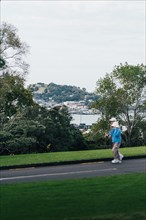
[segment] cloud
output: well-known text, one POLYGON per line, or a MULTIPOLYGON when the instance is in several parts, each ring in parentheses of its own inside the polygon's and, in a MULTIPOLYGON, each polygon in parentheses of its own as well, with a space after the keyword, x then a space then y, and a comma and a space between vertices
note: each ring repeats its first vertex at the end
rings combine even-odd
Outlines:
POLYGON ((2 20, 9 22, 16 26, 22 39, 28 43, 31 47, 30 54, 28 58, 31 67, 28 83, 36 81, 48 82, 67 83, 87 88, 87 90, 94 90, 97 79, 102 76, 107 72, 111 72, 114 66, 127 61, 128 62, 136 65, 145 62, 145 12, 144 1, 115 1, 109 0, 111 1, 2 1, 1 5, 2 16, 2 20))

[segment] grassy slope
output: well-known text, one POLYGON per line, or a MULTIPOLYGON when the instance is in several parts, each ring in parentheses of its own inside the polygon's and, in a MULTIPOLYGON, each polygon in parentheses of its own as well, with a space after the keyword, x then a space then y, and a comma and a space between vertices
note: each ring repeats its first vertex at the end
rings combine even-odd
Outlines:
MULTIPOLYGON (((16 165, 25 164, 45 163, 52 162, 59 162, 66 161, 81 160, 94 159, 111 158, 113 157, 111 149, 107 149, 105 150, 88 150, 82 151, 62 152, 47 153, 37 154, 31 154, 8 156, 0 156, 0 166, 16 165)), ((142 147, 138 147, 126 148, 121 148, 120 151, 125 157, 128 156, 146 155, 146 146, 142 147)))
POLYGON ((110 220, 114 219, 117 220, 138 220, 136 219, 144 220, 146 217, 145 210, 146 199, 145 195, 146 191, 146 178, 145 174, 128 174, 130 175, 125 175, 105 177, 87 178, 75 180, 68 180, 52 181, 5 185, 1 185, 0 214, 3 220, 29 220, 33 219, 38 220, 95 220, 99 219, 110 220))

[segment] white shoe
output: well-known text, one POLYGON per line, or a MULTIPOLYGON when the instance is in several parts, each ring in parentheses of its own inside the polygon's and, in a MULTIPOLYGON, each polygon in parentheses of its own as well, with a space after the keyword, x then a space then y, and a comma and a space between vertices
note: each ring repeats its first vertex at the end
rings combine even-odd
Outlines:
POLYGON ((110 162, 114 163, 121 163, 121 161, 117 159, 115 159, 110 162))
POLYGON ((120 153, 119 152, 120 160, 121 162, 124 156, 120 153))

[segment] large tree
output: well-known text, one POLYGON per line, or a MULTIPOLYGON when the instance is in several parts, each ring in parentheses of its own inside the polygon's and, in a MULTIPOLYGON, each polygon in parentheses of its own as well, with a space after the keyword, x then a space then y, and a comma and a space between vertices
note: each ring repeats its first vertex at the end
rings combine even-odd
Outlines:
POLYGON ((0 26, 0 61, 2 69, 4 69, 4 67, 7 71, 11 71, 10 70, 14 73, 18 73, 24 75, 28 73, 28 69, 29 65, 25 62, 25 56, 28 52, 29 51, 29 47, 26 43, 21 40, 17 33, 17 28, 12 25, 5 22, 3 22, 0 26))
POLYGON ((134 66, 127 63, 123 64, 118 65, 120 66, 115 66, 111 74, 106 74, 104 78, 98 79, 97 84, 96 92, 101 97, 94 103, 94 107, 100 111, 101 115, 101 120, 105 122, 105 127, 104 129, 108 128, 108 121, 110 117, 115 116, 119 121, 121 125, 126 126, 127 130, 125 133, 125 140, 127 145, 135 145, 133 144, 145 134, 144 127, 146 127, 141 125, 146 122, 146 68, 143 64, 134 66))
POLYGON ((32 94, 29 90, 24 87, 24 79, 21 77, 17 75, 15 75, 15 76, 8 73, 5 73, 0 76, 0 129, 3 129, 5 124, 6 123, 11 119, 13 119, 14 120, 17 113, 29 106, 33 105, 33 99, 32 94))
POLYGON ((31 93, 28 89, 24 89, 25 75, 28 71, 28 66, 29 66, 24 60, 25 56, 28 52, 28 46, 24 41, 23 43, 17 33, 17 28, 12 25, 5 22, 3 22, 0 26, 0 129, 4 129, 5 125, 11 121, 10 118, 14 120, 18 112, 22 109, 33 104, 33 98, 31 93))
POLYGON ((41 152, 45 152, 48 150, 62 151, 67 150, 80 149, 84 149, 85 146, 81 132, 72 125, 71 124, 71 117, 66 107, 56 107, 50 110, 48 110, 34 103, 32 94, 29 89, 24 88, 25 75, 28 71, 28 65, 24 61, 24 55, 26 55, 28 51, 28 47, 26 43, 22 42, 17 34, 17 29, 12 25, 6 23, 2 23, 0 30, 0 72, 1 70, 0 79, 0 154, 19 153, 41 152))

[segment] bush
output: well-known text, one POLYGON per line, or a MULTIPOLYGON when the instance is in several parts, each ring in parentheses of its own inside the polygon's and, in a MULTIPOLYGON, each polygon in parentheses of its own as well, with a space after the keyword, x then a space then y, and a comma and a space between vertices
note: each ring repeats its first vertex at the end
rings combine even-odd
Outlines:
POLYGON ((8 140, 5 142, 1 142, 0 145, 1 152, 0 153, 1 155, 6 154, 4 155, 9 154, 20 154, 31 153, 35 151, 36 151, 36 144, 37 144, 35 139, 34 138, 26 137, 23 137, 19 138, 14 138, 10 140, 8 140))

